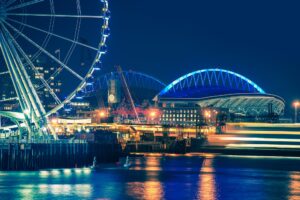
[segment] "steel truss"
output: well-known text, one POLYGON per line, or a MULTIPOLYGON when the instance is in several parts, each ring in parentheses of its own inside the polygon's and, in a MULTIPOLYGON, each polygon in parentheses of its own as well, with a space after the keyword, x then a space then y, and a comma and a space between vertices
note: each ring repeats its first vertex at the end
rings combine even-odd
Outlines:
POLYGON ((163 90, 161 91, 160 96, 164 95, 168 93, 174 93, 178 92, 183 91, 190 88, 201 88, 208 87, 206 88, 217 87, 221 87, 229 89, 243 91, 247 93, 258 93, 263 94, 266 92, 262 88, 247 78, 241 75, 231 71, 220 69, 204 69, 206 70, 201 70, 190 73, 179 78, 174 81, 170 84, 163 90))

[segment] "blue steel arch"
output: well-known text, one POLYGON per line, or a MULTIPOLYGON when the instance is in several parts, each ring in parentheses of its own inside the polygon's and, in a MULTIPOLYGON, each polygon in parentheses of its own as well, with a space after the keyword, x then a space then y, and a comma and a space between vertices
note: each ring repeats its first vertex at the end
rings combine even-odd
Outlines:
MULTIPOLYGON (((129 70, 131 71, 123 71, 123 73, 129 87, 148 89, 156 91, 160 91, 167 86, 166 85, 166 84, 154 77, 140 72, 133 71, 129 70)), ((120 80, 120 76, 119 76, 118 72, 110 72, 99 77, 90 88, 90 90, 87 86, 87 91, 86 89, 85 93, 91 93, 100 90, 104 90, 108 89, 109 81, 109 80, 113 79, 117 79, 120 80)))
MULTIPOLYGON (((187 89, 196 88, 207 88, 208 90, 214 88, 222 88, 227 90, 222 93, 254 93, 265 94, 265 91, 251 80, 237 73, 227 70, 215 68, 216 69, 205 69, 192 72, 185 75, 177 79, 170 84, 161 91, 158 96, 161 97, 167 96, 171 93, 175 94, 183 91, 187 91, 187 89)), ((219 93, 215 95, 220 95, 219 93)), ((209 92, 213 92, 212 90, 209 92)))

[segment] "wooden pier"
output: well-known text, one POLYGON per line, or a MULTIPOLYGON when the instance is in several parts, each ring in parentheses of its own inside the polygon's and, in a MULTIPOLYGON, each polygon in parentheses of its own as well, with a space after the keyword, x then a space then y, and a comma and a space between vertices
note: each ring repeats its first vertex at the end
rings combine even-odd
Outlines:
POLYGON ((54 141, 56 142, 31 143, 9 142, 0 142, 0 170, 35 170, 51 168, 66 168, 87 167, 92 165, 95 157, 97 162, 98 163, 114 162, 118 161, 120 153, 120 145, 118 144, 95 143, 79 142, 69 143, 71 142, 54 141))

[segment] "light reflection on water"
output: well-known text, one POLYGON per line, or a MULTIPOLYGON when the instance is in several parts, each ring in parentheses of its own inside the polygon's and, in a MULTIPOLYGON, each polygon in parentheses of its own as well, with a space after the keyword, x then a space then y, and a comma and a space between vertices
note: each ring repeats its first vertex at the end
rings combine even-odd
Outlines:
POLYGON ((274 157, 270 158, 240 157, 209 155, 196 155, 190 154, 186 156, 178 156, 173 154, 169 156, 158 155, 135 158, 131 158, 132 165, 129 169, 125 168, 121 165, 114 164, 101 166, 95 172, 88 168, 78 169, 48 170, 44 170, 37 172, 0 172, 0 199, 57 199, 144 199, 148 200, 155 199, 201 199, 206 200, 229 199, 290 199, 288 200, 300 199, 300 159, 274 157))
POLYGON ((133 182, 127 183, 127 194, 132 198, 136 198, 138 197, 146 200, 159 199, 163 199, 163 190, 161 182, 157 181, 147 181, 143 183, 137 182, 133 182))
POLYGON ((145 174, 148 178, 149 179, 144 182, 131 182, 127 183, 127 193, 129 196, 133 198, 138 197, 143 197, 141 198, 147 200, 158 199, 162 199, 163 197, 163 192, 162 183, 159 181, 158 176, 158 171, 161 171, 162 169, 160 166, 160 160, 155 157, 149 157, 144 161, 145 165, 141 167, 142 163, 140 159, 136 159, 133 166, 130 170, 145 170, 146 174, 145 174))
POLYGON ((198 199, 212 200, 216 199, 216 188, 215 181, 213 163, 213 161, 214 160, 205 158, 203 161, 202 167, 200 168, 199 183, 199 187, 198 196, 197 194, 198 199))
POLYGON ((297 196, 299 200, 300 198, 300 172, 291 172, 290 175, 290 180, 289 189, 290 193, 289 196, 289 200, 295 200, 297 196))

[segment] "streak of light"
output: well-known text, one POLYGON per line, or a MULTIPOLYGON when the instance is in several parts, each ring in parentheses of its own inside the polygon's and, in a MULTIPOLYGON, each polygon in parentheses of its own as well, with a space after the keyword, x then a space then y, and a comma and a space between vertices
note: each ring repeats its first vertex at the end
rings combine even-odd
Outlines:
POLYGON ((289 139, 273 138, 265 138, 249 137, 222 137, 218 139, 222 140, 229 141, 235 140, 233 141, 256 141, 261 142, 259 141, 272 142, 292 142, 296 143, 300 142, 300 139, 289 139))
POLYGON ((253 148, 251 149, 258 148, 268 148, 285 149, 300 149, 300 145, 287 145, 271 144, 229 144, 225 146, 227 147, 225 148, 238 148, 242 147, 247 148, 253 148))
POLYGON ((298 131, 262 131, 246 130, 234 130, 232 131, 228 131, 228 133, 233 134, 270 134, 275 135, 273 134, 288 135, 300 135, 300 132, 298 131))

